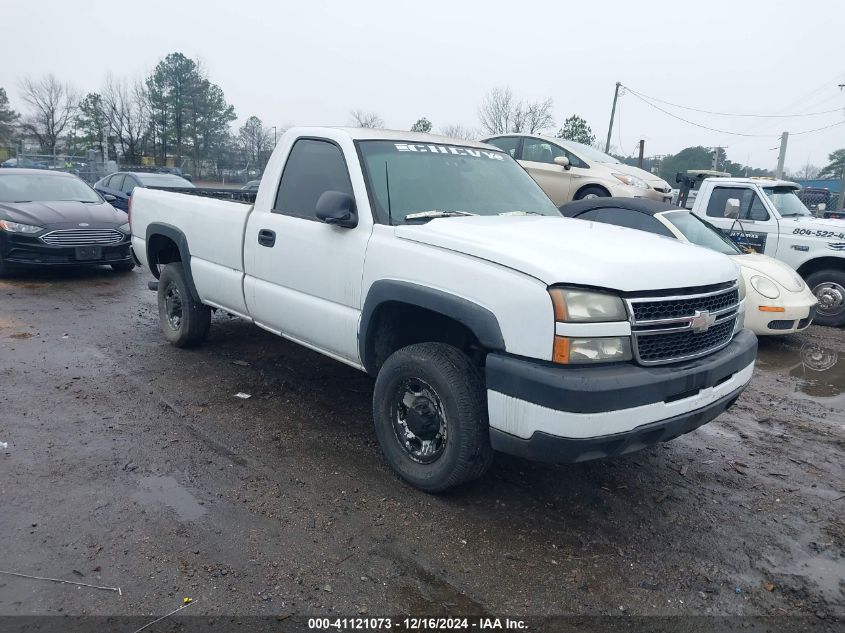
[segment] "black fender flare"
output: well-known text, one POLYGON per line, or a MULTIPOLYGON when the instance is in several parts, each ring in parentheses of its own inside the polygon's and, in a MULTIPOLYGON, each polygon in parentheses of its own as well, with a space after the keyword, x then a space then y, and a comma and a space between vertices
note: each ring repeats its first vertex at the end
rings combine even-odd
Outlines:
POLYGON ((360 319, 358 341, 360 358, 365 369, 372 375, 376 374, 374 344, 375 324, 373 319, 379 307, 388 303, 398 303, 420 307, 453 319, 457 321, 469 329, 487 350, 505 351, 505 345, 498 320, 493 312, 471 301, 455 295, 414 283, 395 280, 380 280, 373 283, 369 290, 365 300, 360 319))
POLYGON ((157 280, 160 276, 160 271, 157 261, 153 265, 153 258, 151 257, 150 246, 151 238, 157 235, 166 237, 173 241, 177 246, 183 266, 187 284, 194 300, 201 303, 201 301, 195 286, 190 265, 191 259, 190 251, 186 237, 182 231, 175 226, 164 223, 157 222, 148 224, 146 231, 147 262, 152 273, 157 280))

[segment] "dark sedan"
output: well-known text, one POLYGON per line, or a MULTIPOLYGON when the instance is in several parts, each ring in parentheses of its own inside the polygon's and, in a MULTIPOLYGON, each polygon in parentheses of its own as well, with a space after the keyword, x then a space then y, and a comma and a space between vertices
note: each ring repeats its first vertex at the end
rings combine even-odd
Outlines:
POLYGON ((196 188, 193 183, 180 176, 171 173, 145 172, 116 172, 105 177, 94 184, 94 189, 103 196, 109 195, 115 198, 111 203, 118 209, 128 211, 129 203, 133 190, 137 187, 176 188, 196 188))
POLYGON ((64 172, 10 168, 0 170, 0 276, 22 266, 65 265, 98 265, 109 264, 115 271, 129 271, 135 266, 130 251, 131 234, 126 214, 115 210, 108 202, 78 177, 64 172))

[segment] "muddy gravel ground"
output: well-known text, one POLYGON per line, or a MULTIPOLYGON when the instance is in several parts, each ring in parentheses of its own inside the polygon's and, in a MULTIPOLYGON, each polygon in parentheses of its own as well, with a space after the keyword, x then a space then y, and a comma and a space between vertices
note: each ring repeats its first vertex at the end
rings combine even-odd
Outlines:
POLYGON ((147 289, 148 272, 95 269, 27 274, 0 283, 0 570, 122 589, 120 593, 0 574, 0 615, 62 614, 115 615, 164 615, 192 596, 195 616, 272 615, 280 622, 303 615, 487 614, 492 615, 730 615, 803 616, 839 627, 845 619, 845 331, 814 326, 800 335, 762 341, 753 382, 731 410, 694 433, 626 458, 564 466, 540 465, 500 455, 486 478, 445 496, 424 495, 397 480, 382 460, 371 423, 371 378, 224 314, 215 314, 208 343, 194 351, 171 348, 160 334, 154 294, 147 289))

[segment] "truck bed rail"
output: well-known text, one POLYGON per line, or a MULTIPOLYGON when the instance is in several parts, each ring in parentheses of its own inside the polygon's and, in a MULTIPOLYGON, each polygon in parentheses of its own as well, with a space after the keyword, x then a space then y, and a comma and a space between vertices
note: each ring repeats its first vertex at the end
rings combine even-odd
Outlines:
POLYGON ((256 191, 251 191, 238 189, 216 188, 189 188, 157 187, 153 186, 147 188, 152 189, 218 199, 227 200, 247 204, 254 204, 256 197, 256 191))

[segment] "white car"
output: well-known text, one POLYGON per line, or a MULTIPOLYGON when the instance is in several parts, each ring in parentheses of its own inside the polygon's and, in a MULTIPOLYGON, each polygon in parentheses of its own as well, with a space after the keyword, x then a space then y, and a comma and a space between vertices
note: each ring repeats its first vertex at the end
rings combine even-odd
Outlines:
POLYGON ((662 203, 621 198, 605 198, 573 203, 562 207, 561 211, 565 216, 623 226, 670 237, 728 255, 740 268, 747 291, 745 325, 758 335, 783 335, 806 329, 812 322, 818 301, 800 276, 786 264, 767 256, 755 253, 747 253, 709 224, 686 210, 662 203))
MULTIPOLYGON (((409 132, 311 127, 289 129, 275 148, 261 180, 254 205, 145 188, 132 197, 131 220, 134 252, 156 277, 161 328, 173 346, 199 345, 208 333, 211 308, 221 309, 374 376, 374 429, 388 463, 405 480, 426 491, 441 491, 484 474, 496 450, 553 462, 572 462, 624 454, 686 433, 715 418, 736 400, 752 376, 758 339, 743 326, 745 304, 736 266, 725 255, 645 234, 633 245, 624 229, 564 219, 546 195, 512 158, 490 145, 409 132)), ((184 362, 203 362, 187 355, 184 362)))

